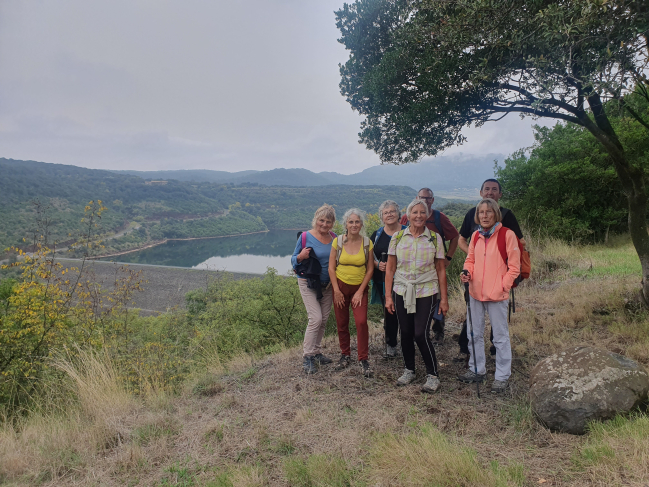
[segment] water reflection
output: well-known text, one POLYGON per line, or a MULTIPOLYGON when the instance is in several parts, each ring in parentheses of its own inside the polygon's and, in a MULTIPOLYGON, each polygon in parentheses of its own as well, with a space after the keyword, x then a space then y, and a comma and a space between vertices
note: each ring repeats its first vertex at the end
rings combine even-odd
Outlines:
POLYGON ((281 275, 290 269, 290 256, 295 248, 297 231, 274 230, 265 233, 233 237, 184 241, 171 241, 158 246, 131 253, 104 259, 111 261, 140 264, 171 266, 205 269, 226 270, 231 272, 264 273, 267 267, 274 267, 281 275))

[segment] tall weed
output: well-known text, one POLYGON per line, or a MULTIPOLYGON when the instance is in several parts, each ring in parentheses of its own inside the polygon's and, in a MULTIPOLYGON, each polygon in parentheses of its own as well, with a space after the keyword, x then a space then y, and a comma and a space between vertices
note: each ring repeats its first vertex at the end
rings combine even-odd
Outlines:
POLYGON ((66 391, 59 396, 59 403, 53 408, 48 403, 49 397, 41 397, 38 403, 34 403, 32 413, 25 416, 6 419, 0 426, 0 478, 10 479, 22 476, 43 481, 74 474, 93 462, 97 454, 124 442, 130 435, 128 419, 140 405, 127 393, 118 378, 118 374, 108 354, 77 350, 76 355, 63 356, 54 361, 54 366, 66 374, 67 379, 60 382, 59 386, 66 391))

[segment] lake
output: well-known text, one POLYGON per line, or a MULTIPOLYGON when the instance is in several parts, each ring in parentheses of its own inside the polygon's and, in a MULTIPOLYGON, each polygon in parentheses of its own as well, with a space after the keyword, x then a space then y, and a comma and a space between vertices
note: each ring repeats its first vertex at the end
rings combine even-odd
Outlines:
POLYGON ((170 241, 164 244, 135 252, 107 258, 101 260, 127 263, 170 266, 259 274, 263 274, 269 266, 275 268, 279 274, 284 274, 291 270, 290 257, 295 247, 297 238, 297 231, 291 230, 273 230, 268 232, 249 235, 208 239, 181 241, 170 241))

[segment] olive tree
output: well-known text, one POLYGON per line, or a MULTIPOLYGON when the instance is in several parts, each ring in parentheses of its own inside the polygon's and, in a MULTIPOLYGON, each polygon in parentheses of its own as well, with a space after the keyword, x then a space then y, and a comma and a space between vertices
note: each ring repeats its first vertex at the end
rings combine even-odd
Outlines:
POLYGON ((353 108, 365 116, 359 136, 362 143, 379 154, 384 163, 408 163, 463 142, 462 128, 498 120, 512 112, 525 116, 553 118, 574 123, 588 130, 605 151, 620 181, 628 202, 630 234, 642 265, 642 297, 649 303, 649 237, 645 218, 647 209, 646 175, 641 166, 632 161, 609 119, 606 102, 613 99, 649 131, 649 119, 626 102, 628 94, 635 90, 638 96, 647 97, 649 7, 646 2, 625 0, 358 0, 336 12, 337 25, 343 35, 339 40, 350 52, 349 60, 341 67, 341 91, 353 108))

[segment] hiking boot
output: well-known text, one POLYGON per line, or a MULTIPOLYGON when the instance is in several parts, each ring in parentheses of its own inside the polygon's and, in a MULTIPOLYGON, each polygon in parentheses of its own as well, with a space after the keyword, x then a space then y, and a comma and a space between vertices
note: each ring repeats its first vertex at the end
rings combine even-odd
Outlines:
POLYGON ((498 380, 494 380, 491 387, 491 392, 495 394, 501 393, 505 392, 508 386, 508 382, 507 380, 503 381, 498 380))
POLYGON ((384 355, 384 358, 388 359, 392 359, 397 357, 398 355, 398 351, 397 347, 393 347, 389 345, 386 346, 386 351, 384 355))
POLYGON ((434 335, 434 336, 432 341, 433 345, 439 346, 443 345, 444 339, 444 332, 436 332, 434 335))
POLYGON ((324 365, 332 363, 333 361, 331 358, 327 357, 321 353, 314 355, 314 357, 315 361, 320 365, 324 365))
POLYGON ((404 369, 404 374, 403 372, 402 376, 397 379, 397 385, 400 386, 404 386, 410 384, 415 378, 415 371, 410 370, 408 369, 404 369))
POLYGON ((368 360, 361 360, 360 363, 361 370, 364 377, 369 378, 373 377, 373 371, 368 360))
POLYGON ((477 374, 471 370, 467 370, 465 373, 457 376, 458 380, 464 383, 475 383, 477 382, 482 383, 485 378, 485 374, 477 374))
POLYGON ((496 353, 497 353, 495 345, 491 345, 490 350, 490 355, 495 357, 496 353))
POLYGON ((421 391, 425 393, 432 393, 438 390, 440 386, 440 382, 438 377, 428 374, 427 379, 424 385, 422 386, 421 391))
POLYGON ((303 359, 303 368, 306 374, 309 375, 314 374, 317 372, 317 368, 316 363, 314 356, 305 356, 303 359))
POLYGON ((458 363, 463 363, 465 367, 469 368, 468 367, 468 363, 471 355, 460 352, 457 356, 453 357, 452 361, 458 363))
POLYGON ((348 355, 341 355, 341 356, 334 368, 336 371, 342 370, 350 366, 351 363, 350 358, 348 355))

